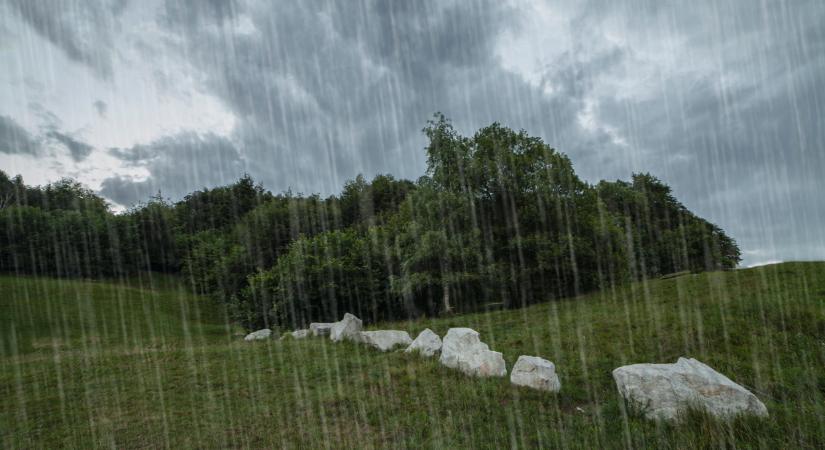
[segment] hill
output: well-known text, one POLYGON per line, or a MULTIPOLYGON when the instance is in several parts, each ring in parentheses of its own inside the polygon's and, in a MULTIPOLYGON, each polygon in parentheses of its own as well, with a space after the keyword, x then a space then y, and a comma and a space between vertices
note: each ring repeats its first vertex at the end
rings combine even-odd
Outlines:
POLYGON ((0 170, 0 272, 64 278, 130 277, 141 272, 160 272, 185 277, 194 290, 222 302, 232 320, 249 330, 275 326, 302 328, 313 322, 334 322, 346 311, 373 322, 479 311, 490 303, 501 303, 510 309, 676 272, 732 269, 742 260, 739 246, 722 228, 689 210, 663 181, 650 174, 633 174, 628 181, 589 183, 578 177, 569 158, 537 137, 494 123, 463 137, 443 115, 438 114, 425 126, 427 170, 414 182, 379 174, 369 181, 360 175, 345 183, 339 195, 305 195, 289 191, 275 195, 246 175, 233 184, 194 191, 175 203, 159 194, 121 214, 113 214, 104 199, 71 178, 41 186, 27 186, 20 176, 10 177, 0 170))
POLYGON ((109 447, 124 448, 254 447, 317 448, 435 447, 448 448, 557 447, 584 448, 823 447, 825 435, 825 263, 789 263, 744 270, 695 274, 632 284, 609 291, 518 309, 398 323, 373 324, 368 328, 401 328, 415 334, 427 326, 442 335, 452 326, 474 327, 492 349, 503 352, 509 370, 520 354, 540 355, 556 362, 563 389, 557 396, 512 386, 507 379, 470 379, 431 360, 401 353, 383 353, 351 343, 334 344, 325 339, 243 342, 228 323, 222 308, 212 301, 188 294, 185 283, 169 276, 107 282, 0 276, 0 359, 0 446, 7 448, 109 447), (770 419, 743 418, 724 424, 696 412, 678 425, 655 424, 624 412, 609 372, 619 365, 640 362, 673 362, 680 356, 696 357, 753 391, 769 407, 770 419))

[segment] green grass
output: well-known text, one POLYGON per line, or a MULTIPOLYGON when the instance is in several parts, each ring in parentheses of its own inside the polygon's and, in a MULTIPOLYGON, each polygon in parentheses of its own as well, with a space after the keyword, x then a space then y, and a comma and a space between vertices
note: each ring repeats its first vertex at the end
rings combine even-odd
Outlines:
POLYGON ((351 343, 334 344, 324 339, 242 342, 216 305, 186 293, 175 279, 153 280, 152 287, 140 288, 147 280, 117 283, 0 277, 0 447, 223 448, 227 447, 342 448, 424 447, 447 448, 820 448, 825 447, 825 263, 790 263, 740 271, 681 276, 516 310, 369 326, 406 329, 415 334, 427 326, 442 335, 452 326, 474 327, 494 350, 503 352, 509 369, 521 353, 541 356, 556 362, 563 392, 553 395, 511 386, 508 379, 473 379, 439 365, 436 360, 396 352, 385 354, 351 343), (749 388, 768 405, 770 419, 743 418, 723 423, 693 411, 679 424, 656 424, 625 412, 609 373, 618 365, 640 362, 673 362, 680 356, 695 357, 749 388))

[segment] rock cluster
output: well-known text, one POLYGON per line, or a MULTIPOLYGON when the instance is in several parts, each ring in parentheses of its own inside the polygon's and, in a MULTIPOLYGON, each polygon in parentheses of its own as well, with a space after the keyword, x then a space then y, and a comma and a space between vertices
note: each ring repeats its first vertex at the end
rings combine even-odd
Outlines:
MULTIPOLYGON (((675 364, 637 364, 619 367, 612 372, 619 394, 651 420, 675 420, 690 407, 700 408, 717 417, 726 419, 745 414, 765 417, 769 414, 764 404, 752 393, 706 365, 694 359, 680 358, 675 364)), ((284 335, 299 339, 311 336, 329 336, 334 343, 346 340, 367 344, 381 351, 389 351, 400 346, 406 347, 404 351, 430 357, 440 352, 439 362, 444 366, 460 370, 468 375, 481 377, 506 376, 507 370, 502 353, 490 350, 488 345, 480 340, 479 333, 469 328, 450 328, 443 339, 429 329, 425 329, 413 341, 406 331, 392 330, 362 331, 362 320, 347 312, 340 321, 332 323, 311 323, 309 329, 297 330, 284 335)), ((520 355, 509 376, 512 384, 549 392, 560 392, 561 385, 554 363, 536 356, 520 355)), ((248 341, 267 339, 272 335, 272 330, 264 329, 248 334, 244 339, 248 341)))

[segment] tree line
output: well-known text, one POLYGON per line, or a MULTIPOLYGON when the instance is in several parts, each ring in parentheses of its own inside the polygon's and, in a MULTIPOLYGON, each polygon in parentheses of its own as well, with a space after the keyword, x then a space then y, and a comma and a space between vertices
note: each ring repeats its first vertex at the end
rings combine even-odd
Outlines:
POLYGON ((11 178, 0 170, 0 272, 66 277, 119 277, 146 270, 183 275, 195 292, 208 295, 225 304, 234 319, 246 327, 301 327, 312 321, 334 321, 347 310, 372 321, 476 310, 488 307, 518 308, 542 300, 567 297, 633 280, 676 272, 727 269, 737 266, 741 255, 736 243, 719 228, 689 211, 672 195, 671 188, 650 174, 634 174, 631 180, 589 184, 578 178, 568 157, 552 149, 540 139, 495 123, 469 137, 460 135, 446 118, 438 114, 424 130, 428 138, 426 174, 414 182, 380 174, 368 182, 362 175, 346 183, 340 195, 325 197, 287 192, 274 195, 246 175, 231 185, 197 191, 174 203, 159 195, 120 214, 113 214, 103 198, 69 178, 43 187, 25 185, 21 177, 11 178))

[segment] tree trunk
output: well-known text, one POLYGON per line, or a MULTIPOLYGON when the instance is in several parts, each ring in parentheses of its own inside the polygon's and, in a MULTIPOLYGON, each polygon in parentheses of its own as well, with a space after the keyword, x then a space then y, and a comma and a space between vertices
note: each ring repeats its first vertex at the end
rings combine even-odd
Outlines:
POLYGON ((450 304, 450 288, 448 283, 443 283, 443 302, 444 314, 448 314, 452 312, 452 308, 450 304))

